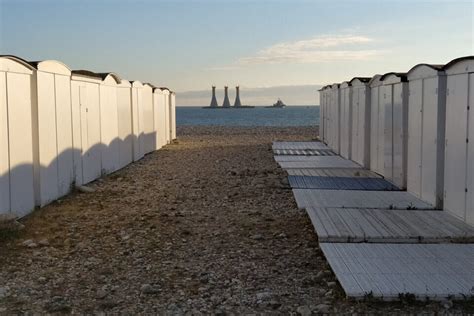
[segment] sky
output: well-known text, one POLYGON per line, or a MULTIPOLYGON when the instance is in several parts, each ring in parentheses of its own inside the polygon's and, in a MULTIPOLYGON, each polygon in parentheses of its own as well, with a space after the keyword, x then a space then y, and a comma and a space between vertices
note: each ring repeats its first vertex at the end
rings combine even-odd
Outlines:
POLYGON ((314 1, 286 0, 222 1, 79 0, 0 0, 0 54, 12 54, 30 60, 54 59, 62 61, 72 69, 86 69, 97 72, 112 71, 129 80, 138 80, 168 87, 177 92, 177 105, 209 105, 212 84, 218 87, 218 100, 221 104, 223 87, 229 86, 233 103, 234 86, 240 85, 242 103, 253 105, 273 104, 279 96, 286 104, 309 105, 318 104, 317 89, 322 85, 349 80, 356 76, 371 76, 392 71, 405 72, 418 63, 446 63, 455 58, 474 54, 474 0, 360 0, 314 1))

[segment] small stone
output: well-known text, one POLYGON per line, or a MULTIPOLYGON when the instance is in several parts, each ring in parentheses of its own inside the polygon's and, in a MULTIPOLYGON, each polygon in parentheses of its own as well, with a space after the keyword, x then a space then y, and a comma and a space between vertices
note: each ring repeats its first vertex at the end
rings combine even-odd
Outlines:
POLYGON ((161 291, 159 287, 150 285, 151 284, 145 284, 141 286, 141 292, 145 294, 156 294, 160 292, 161 291))
POLYGON ((48 240, 47 239, 43 239, 41 240, 37 243, 41 246, 48 246, 50 245, 48 240))
POLYGON ((254 234, 256 235, 252 235, 250 238, 254 240, 263 240, 263 236, 260 234, 254 234))
POLYGON ((261 293, 257 293, 256 296, 257 300, 261 301, 266 299, 270 298, 272 294, 269 292, 259 292, 261 293))
POLYGON ((330 312, 330 306, 326 304, 320 304, 315 307, 315 312, 318 313, 326 314, 330 312))
POLYGON ((108 294, 105 290, 101 289, 99 289, 96 293, 96 298, 100 299, 104 299, 107 295, 108 294))
POLYGON ((453 302, 449 300, 445 301, 444 302, 443 300, 442 305, 444 309, 449 309, 453 307, 453 302))
POLYGON ((333 291, 332 290, 328 290, 330 291, 326 292, 325 297, 331 297, 333 295, 333 291))
POLYGON ((79 192, 84 193, 91 193, 95 192, 95 189, 85 186, 78 186, 76 187, 79 192))
POLYGON ((37 244, 31 239, 27 240, 26 240, 21 244, 24 246, 29 248, 33 248, 37 247, 37 244))
POLYGON ((47 279, 44 277, 42 276, 38 278, 38 282, 42 284, 46 283, 47 279))
POLYGON ((303 306, 299 306, 297 309, 297 313, 300 315, 305 316, 309 316, 311 315, 311 311, 309 307, 305 305, 303 306))
POLYGON ((285 233, 281 233, 276 237, 281 238, 287 238, 287 235, 285 233))
POLYGON ((327 282, 327 286, 330 288, 335 288, 337 285, 337 283, 333 281, 329 282, 327 282))
POLYGON ((320 281, 324 278, 325 274, 323 271, 319 271, 316 275, 316 280, 320 281))

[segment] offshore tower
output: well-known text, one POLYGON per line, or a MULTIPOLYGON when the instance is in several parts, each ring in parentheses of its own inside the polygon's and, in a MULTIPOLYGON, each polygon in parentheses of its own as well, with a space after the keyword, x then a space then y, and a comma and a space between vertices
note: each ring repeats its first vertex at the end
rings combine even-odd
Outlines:
POLYGON ((228 87, 226 86, 224 87, 225 91, 225 95, 224 98, 223 107, 227 108, 231 106, 230 103, 228 96, 228 87))
POLYGON ((240 99, 239 86, 236 86, 236 96, 235 100, 234 107, 241 107, 242 105, 240 99))
POLYGON ((212 86, 212 97, 210 107, 218 107, 218 105, 216 97, 216 92, 215 94, 216 87, 214 86, 212 86))

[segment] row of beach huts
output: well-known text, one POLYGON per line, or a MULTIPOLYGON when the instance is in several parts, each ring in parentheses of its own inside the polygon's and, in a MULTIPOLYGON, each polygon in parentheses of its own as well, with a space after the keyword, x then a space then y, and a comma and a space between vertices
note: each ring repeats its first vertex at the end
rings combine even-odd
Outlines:
POLYGON ((410 69, 407 73, 392 72, 367 78, 357 77, 343 83, 328 85, 319 90, 321 107, 320 132, 321 140, 343 157, 351 160, 381 175, 400 188, 406 190, 436 207, 447 211, 469 224, 474 225, 474 55, 453 60, 444 65, 419 64, 410 69))
POLYGON ((61 62, 52 60, 33 62, 9 55, 0 55, 0 213, 21 217, 27 215, 37 206, 41 207, 69 193, 76 186, 81 186, 120 169, 171 142, 176 136, 175 94, 169 89, 138 81, 126 81, 114 73, 96 73, 84 70, 71 70, 61 62))

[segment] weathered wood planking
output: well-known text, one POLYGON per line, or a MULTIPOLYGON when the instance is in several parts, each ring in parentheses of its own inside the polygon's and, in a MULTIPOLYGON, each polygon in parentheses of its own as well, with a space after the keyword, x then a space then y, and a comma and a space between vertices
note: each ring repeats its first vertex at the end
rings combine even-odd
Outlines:
POLYGON ((302 150, 307 149, 324 149, 331 150, 328 146, 321 142, 316 141, 312 142, 289 142, 285 141, 283 142, 273 142, 272 148, 275 150, 276 149, 298 149, 302 150))
POLYGON ((358 242, 383 243, 434 243, 468 241, 474 242, 474 228, 446 212, 437 210, 433 211, 365 209, 330 208, 305 208, 312 222, 320 242, 345 242, 349 243, 358 242))
POLYGON ((336 155, 332 150, 328 149, 275 149, 273 151, 275 155, 284 155, 303 156, 332 156, 336 155))
POLYGON ((474 295, 474 244, 385 244, 363 243, 321 243, 320 246, 336 276, 348 297, 362 299, 369 295, 386 300, 394 300, 399 299, 401 295, 411 294, 420 299, 443 300, 449 298, 463 299, 474 295))
POLYGON ((332 190, 360 190, 383 191, 399 191, 400 189, 391 183, 384 179, 380 178, 345 177, 311 176, 288 176, 290 186, 295 189, 309 189, 332 190))
POLYGON ((368 191, 346 190, 328 190, 306 189, 293 189, 293 191, 298 207, 302 209, 309 207, 344 208, 361 208, 384 209, 433 209, 433 206, 419 199, 407 192, 399 191, 368 191))
POLYGON ((297 169, 306 168, 362 168, 359 165, 349 160, 343 158, 339 156, 275 156, 275 159, 283 169, 299 168, 297 169))
POLYGON ((344 168, 340 169, 336 168, 304 168, 300 169, 296 168, 286 169, 288 175, 301 176, 310 176, 333 177, 354 177, 359 178, 357 177, 370 178, 382 178, 381 176, 369 170, 358 168, 344 168))

